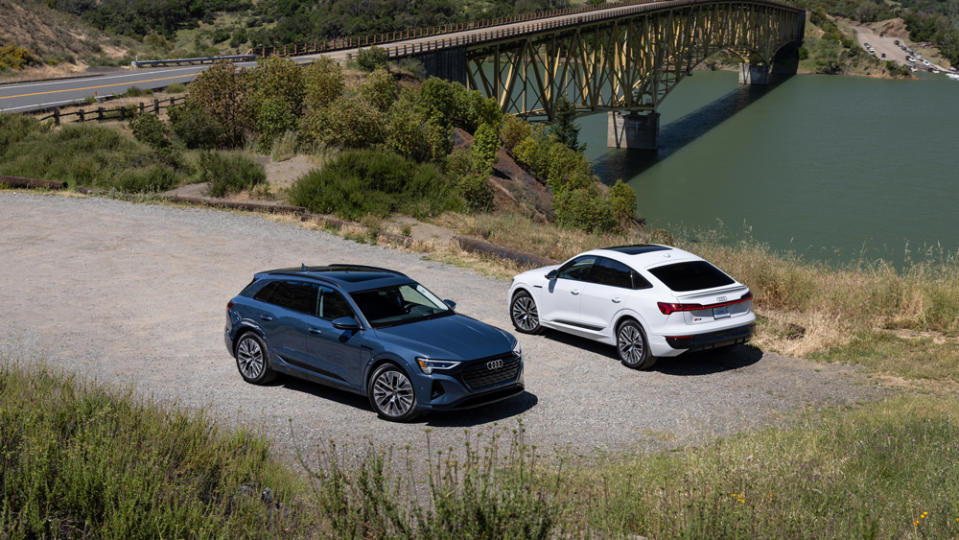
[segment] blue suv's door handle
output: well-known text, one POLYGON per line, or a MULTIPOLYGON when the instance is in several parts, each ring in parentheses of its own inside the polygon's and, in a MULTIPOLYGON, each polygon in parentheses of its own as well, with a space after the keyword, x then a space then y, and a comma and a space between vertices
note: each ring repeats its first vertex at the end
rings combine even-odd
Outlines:
POLYGON ((309 333, 315 335, 322 335, 322 330, 317 328, 309 327, 311 328, 308 328, 309 333))
POLYGON ((269 315, 261 315, 260 318, 265 321, 271 321, 275 318, 273 316, 269 315))

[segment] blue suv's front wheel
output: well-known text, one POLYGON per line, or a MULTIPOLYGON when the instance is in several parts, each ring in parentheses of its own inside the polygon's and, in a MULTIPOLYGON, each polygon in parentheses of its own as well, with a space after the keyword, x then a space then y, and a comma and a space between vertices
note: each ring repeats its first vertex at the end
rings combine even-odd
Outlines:
POLYGON ((380 417, 388 420, 400 422, 409 421, 417 415, 415 394, 411 380, 402 369, 392 363, 385 363, 378 367, 370 378, 367 388, 370 402, 380 417))

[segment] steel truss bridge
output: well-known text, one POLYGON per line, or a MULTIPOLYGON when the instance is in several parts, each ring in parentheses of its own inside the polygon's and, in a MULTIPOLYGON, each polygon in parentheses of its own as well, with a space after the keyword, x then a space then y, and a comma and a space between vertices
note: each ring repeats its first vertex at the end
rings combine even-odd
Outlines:
POLYGON ((584 113, 607 111, 637 112, 654 111, 667 94, 697 65, 716 52, 726 50, 740 58, 744 66, 743 82, 763 82, 781 49, 802 42, 804 14, 794 8, 763 1, 686 1, 679 0, 639 6, 629 14, 526 34, 466 48, 467 84, 496 99, 504 111, 530 118, 551 118, 558 98, 564 97, 584 113))

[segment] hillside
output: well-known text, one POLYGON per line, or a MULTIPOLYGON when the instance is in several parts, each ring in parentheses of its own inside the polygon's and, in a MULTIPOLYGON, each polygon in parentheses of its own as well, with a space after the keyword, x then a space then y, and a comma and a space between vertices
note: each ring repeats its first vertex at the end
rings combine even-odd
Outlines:
POLYGON ((24 67, 25 72, 11 73, 15 66, 5 71, 0 68, 0 76, 7 78, 27 75, 35 77, 46 75, 52 76, 83 70, 90 66, 123 64, 135 41, 127 38, 113 37, 84 22, 78 17, 49 8, 45 5, 30 1, 0 0, 0 10, 4 15, 4 21, 0 28, 0 45, 26 49, 29 58, 24 67))

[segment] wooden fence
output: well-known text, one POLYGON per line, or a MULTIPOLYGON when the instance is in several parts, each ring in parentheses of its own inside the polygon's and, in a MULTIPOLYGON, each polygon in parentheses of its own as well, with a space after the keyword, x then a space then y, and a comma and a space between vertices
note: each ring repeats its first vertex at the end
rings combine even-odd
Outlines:
POLYGON ((101 106, 94 109, 82 109, 64 114, 58 108, 48 115, 40 118, 41 121, 53 119, 55 125, 59 125, 62 120, 72 116, 76 117, 75 122, 121 120, 131 119, 139 114, 152 114, 159 115, 162 111, 171 107, 185 102, 186 96, 173 97, 162 99, 154 98, 152 104, 141 102, 137 104, 107 108, 101 106))

